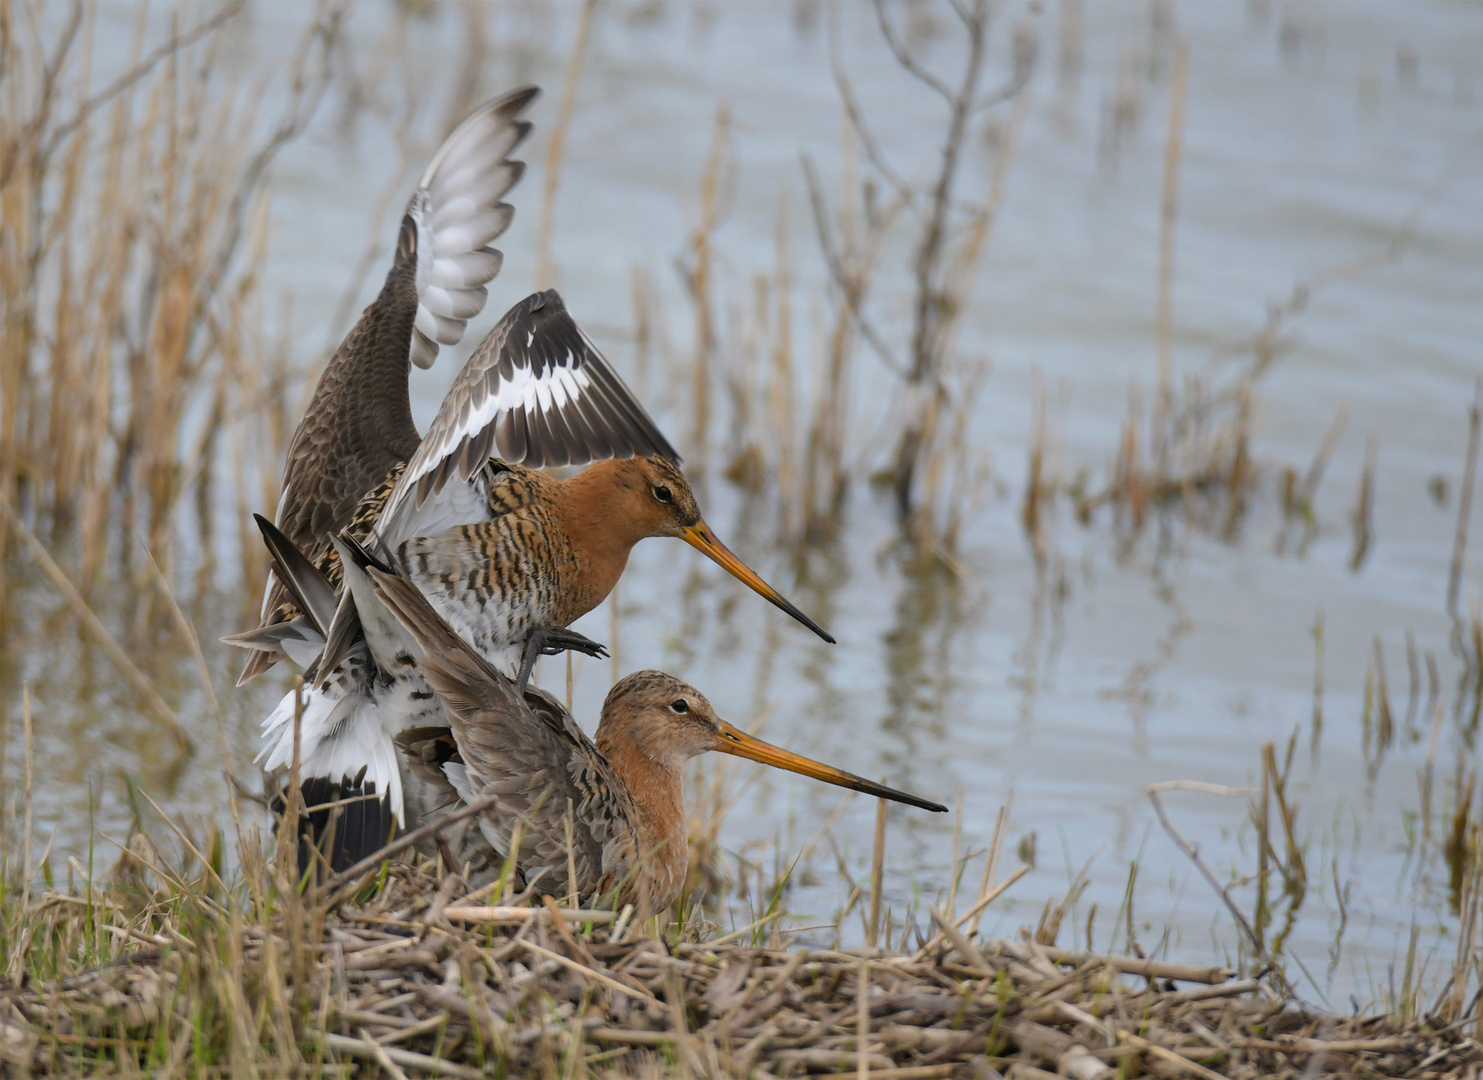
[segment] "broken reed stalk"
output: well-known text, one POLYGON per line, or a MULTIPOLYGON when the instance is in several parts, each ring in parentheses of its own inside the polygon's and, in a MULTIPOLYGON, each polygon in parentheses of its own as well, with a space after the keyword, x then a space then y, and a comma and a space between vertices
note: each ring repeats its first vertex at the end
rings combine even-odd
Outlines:
POLYGON ((1365 461, 1355 507, 1351 515, 1354 541, 1350 564, 1351 572, 1358 572, 1368 555, 1373 539, 1373 524, 1377 445, 1376 439, 1372 436, 1367 439, 1365 461))
MULTIPOLYGON (((984 871, 979 892, 980 898, 989 895, 995 879, 1003 836, 1003 830, 1009 807, 1008 799, 998 810, 985 861, 984 871)), ((970 934, 976 934, 979 928, 983 912, 988 907, 986 903, 974 911, 970 934)))
POLYGON ((135 665, 55 561, 41 542, 17 515, 8 500, 0 493, 0 511, 16 535, 23 540, 36 562, 64 599, 78 621, 84 625, 114 666, 143 700, 174 741, 178 751, 184 754, 193 753, 193 743, 175 713, 157 692, 153 684, 135 665))
POLYGON ((1157 381, 1153 417, 1154 452, 1161 469, 1166 466, 1170 440, 1167 426, 1172 406, 1173 293, 1174 275, 1175 233, 1179 201, 1179 175, 1182 158, 1184 121, 1188 82, 1189 54, 1188 44, 1181 34, 1176 43, 1171 85, 1163 168, 1157 283, 1157 381))
POLYGON ((596 0, 584 0, 579 12, 575 36, 567 61, 558 113, 547 149, 544 182, 537 238, 537 256, 535 277, 538 289, 553 287, 555 271, 551 248, 556 198, 565 141, 575 107, 577 92, 584 63, 593 19, 597 5, 596 0))
POLYGON ((1312 631, 1315 647, 1313 690, 1312 723, 1310 738, 1310 759, 1317 764, 1323 728, 1324 664, 1325 642, 1323 609, 1318 609, 1312 631))
POLYGON ((1054 486, 1046 481, 1047 423, 1045 393, 1040 371, 1038 367, 1031 370, 1032 433, 1027 465, 1027 480, 1020 514, 1022 527, 1030 541, 1032 553, 1038 566, 1044 564, 1047 552, 1047 539, 1043 522, 1046 497, 1054 495, 1054 486))
POLYGON ((1314 515, 1312 505, 1328 464, 1348 423, 1347 410, 1341 405, 1336 412, 1322 439, 1313 461, 1293 497, 1292 510, 1301 514, 1311 524, 1314 515))
POLYGON ((690 237, 690 263, 685 269, 686 280, 695 308, 695 339, 692 360, 693 366, 691 407, 693 414, 691 447, 696 459, 695 468, 697 475, 704 476, 708 457, 711 395, 711 369, 716 340, 712 291, 713 236, 719 222, 720 182, 726 147, 730 136, 730 106, 724 101, 718 106, 701 184, 700 218, 690 237))
POLYGON ((23 722, 24 784, 23 863, 22 904, 23 911, 29 906, 31 883, 35 869, 32 863, 34 829, 33 768, 34 764, 32 715, 29 685, 23 686, 22 718, 23 722))
POLYGON ((785 188, 779 195, 775 235, 775 266, 771 291, 776 301, 771 354, 768 416, 772 427, 770 440, 777 449, 774 468, 780 529, 785 536, 800 535, 803 523, 792 520, 798 512, 798 459, 795 421, 797 388, 793 368, 792 345, 793 328, 792 305, 792 275, 788 241, 789 221, 787 192, 785 188))
POLYGON ((876 949, 880 936, 880 922, 884 867, 884 860, 888 803, 885 799, 878 799, 875 825, 870 894, 870 904, 866 932, 866 943, 869 948, 876 949))
POLYGON ((1269 741, 1262 744, 1260 758, 1262 764, 1260 794, 1251 816, 1256 829, 1258 850, 1257 897, 1253 919, 1258 952, 1264 950, 1266 930, 1271 920, 1270 883, 1270 864, 1273 849, 1270 840, 1270 812, 1273 771, 1269 766, 1273 751, 1273 744, 1269 741))

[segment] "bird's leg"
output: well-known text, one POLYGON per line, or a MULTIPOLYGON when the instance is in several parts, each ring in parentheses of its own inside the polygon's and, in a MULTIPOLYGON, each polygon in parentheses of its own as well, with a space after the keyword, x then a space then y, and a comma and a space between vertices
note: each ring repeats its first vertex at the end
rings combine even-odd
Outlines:
POLYGON ((568 628, 557 626, 536 627, 528 636, 524 648, 521 667, 516 682, 516 692, 523 696, 536 660, 542 655, 555 655, 563 651, 577 651, 595 658, 605 658, 608 654, 606 647, 568 628))

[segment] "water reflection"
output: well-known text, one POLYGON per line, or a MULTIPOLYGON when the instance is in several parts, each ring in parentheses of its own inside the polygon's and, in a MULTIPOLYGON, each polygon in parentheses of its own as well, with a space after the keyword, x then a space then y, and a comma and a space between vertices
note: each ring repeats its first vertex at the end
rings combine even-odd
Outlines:
MULTIPOLYGON (((959 675, 968 659, 961 640, 979 624, 990 605, 990 594, 937 565, 922 566, 913 561, 907 563, 896 592, 890 629, 883 634, 887 710, 880 720, 880 730, 890 737, 883 756, 898 770, 923 758, 925 749, 950 741, 956 724, 949 725, 952 705, 959 695, 959 675)), ((964 717, 970 724, 976 717, 964 717)))

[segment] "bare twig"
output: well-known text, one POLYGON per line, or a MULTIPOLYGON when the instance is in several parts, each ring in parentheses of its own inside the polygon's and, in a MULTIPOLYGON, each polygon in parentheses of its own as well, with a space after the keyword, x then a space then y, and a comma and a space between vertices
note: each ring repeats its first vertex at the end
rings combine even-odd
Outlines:
MULTIPOLYGON (((955 93, 944 83, 927 70, 912 56, 904 43, 900 40, 888 15, 885 0, 874 0, 874 5, 882 35, 901 66, 924 84, 944 98, 951 105, 955 103, 955 93)), ((983 31, 983 19, 981 15, 979 20, 965 20, 971 39, 970 50, 980 51, 983 31)), ((984 7, 983 0, 978 0, 978 7, 981 12, 984 7)))
MULTIPOLYGON (((176 34, 104 88, 79 105, 71 117, 56 126, 37 154, 43 162, 69 137, 74 133, 100 108, 153 72, 162 62, 202 40, 236 17, 244 8, 246 0, 232 0, 209 18, 182 34, 176 34)), ((12 164, 8 154, 5 166, 0 168, 0 187, 6 182, 12 164)))
POLYGON ((1187 842, 1170 821, 1159 797, 1160 790, 1200 790, 1223 795, 1249 794, 1245 789, 1222 788, 1218 785, 1194 784, 1187 782, 1151 784, 1145 790, 1165 831, 1184 855, 1189 859, 1211 887, 1219 896, 1258 955, 1268 967, 1285 993, 1291 994, 1291 990, 1281 972, 1267 953, 1255 930, 1199 855, 1197 850, 1187 842))
POLYGON ((0 493, 0 514, 4 515, 17 535, 22 539, 45 574, 62 595, 78 620, 83 623, 118 670, 132 686, 166 728, 180 751, 186 753, 194 751, 192 741, 172 709, 165 703, 147 677, 137 668, 36 536, 14 512, 8 500, 0 493))

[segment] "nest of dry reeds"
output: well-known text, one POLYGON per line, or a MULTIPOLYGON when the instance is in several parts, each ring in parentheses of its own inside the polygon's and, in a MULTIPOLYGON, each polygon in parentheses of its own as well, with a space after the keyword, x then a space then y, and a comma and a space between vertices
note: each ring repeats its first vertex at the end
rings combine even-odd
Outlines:
POLYGON ((1214 967, 1064 950, 1025 940, 972 941, 959 920, 933 915, 935 933, 918 952, 758 947, 772 932, 754 926, 703 942, 624 912, 559 908, 549 896, 486 907, 487 888, 463 896, 457 874, 439 879, 426 863, 386 867, 375 895, 356 904, 289 897, 259 922, 209 884, 145 915, 119 892, 43 898, 27 923, 39 938, 94 931, 109 959, 68 977, 0 988, 0 1055, 6 1075, 72 1075, 97 1073, 446 1076, 785 1076, 850 1073, 878 1077, 1211 1077, 1301 1076, 1473 1077, 1483 1064, 1471 1019, 1462 1024, 1314 1015, 1290 1003, 1266 982, 1214 967))

